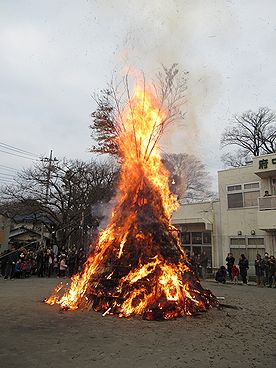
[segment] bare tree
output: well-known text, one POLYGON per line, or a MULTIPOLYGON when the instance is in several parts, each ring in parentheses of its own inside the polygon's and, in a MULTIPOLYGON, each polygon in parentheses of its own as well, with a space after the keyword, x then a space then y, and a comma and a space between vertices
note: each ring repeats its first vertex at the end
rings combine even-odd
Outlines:
POLYGON ((222 162, 224 163, 225 167, 237 167, 246 166, 247 163, 251 161, 250 154, 249 156, 248 152, 241 149, 239 149, 235 152, 231 152, 233 153, 228 152, 222 155, 221 158, 222 162))
MULTIPOLYGON (((238 146, 241 150, 235 156, 234 163, 236 164, 240 159, 241 154, 243 154, 245 158, 249 155, 256 156, 263 154, 267 154, 276 152, 276 114, 268 108, 259 108, 258 112, 248 111, 240 115, 235 115, 231 126, 227 127, 223 133, 221 139, 221 143, 222 147, 231 146, 238 146)), ((228 160, 224 160, 229 158, 226 153, 222 158, 226 165, 231 164, 228 160)))
POLYGON ((110 163, 103 163, 95 162, 87 163, 76 160, 63 160, 55 165, 51 165, 49 174, 49 167, 47 163, 41 162, 32 168, 22 171, 18 177, 16 185, 7 186, 2 189, 3 207, 11 217, 19 213, 31 214, 38 214, 41 220, 49 231, 53 231, 59 235, 57 241, 62 245, 66 245, 70 236, 78 231, 80 226, 85 227, 94 222, 91 216, 91 206, 99 201, 109 200, 113 194, 114 184, 117 173, 117 167, 110 163))
POLYGON ((171 175, 170 178, 170 187, 173 192, 178 195, 180 203, 191 202, 210 199, 214 197, 214 194, 211 190, 211 179, 205 168, 204 164, 194 156, 184 153, 178 154, 165 154, 163 157, 163 161, 171 175))
MULTIPOLYGON (((124 130, 123 112, 126 106, 132 108, 130 91, 129 89, 130 83, 128 74, 123 80, 116 84, 113 80, 107 89, 102 90, 101 93, 93 96, 97 106, 96 110, 91 114, 92 118, 92 123, 90 127, 92 131, 91 136, 96 144, 91 148, 91 152, 100 153, 108 153, 114 155, 119 155, 118 137, 124 130)), ((157 73, 155 81, 150 82, 159 103, 159 110, 165 109, 167 114, 165 119, 158 126, 154 126, 152 131, 151 142, 157 142, 159 139, 166 125, 178 119, 183 118, 183 114, 182 109, 185 97, 187 72, 180 72, 176 63, 169 68, 164 67, 157 73)), ((145 82, 145 77, 143 77, 142 83, 144 90, 146 89, 145 82)))

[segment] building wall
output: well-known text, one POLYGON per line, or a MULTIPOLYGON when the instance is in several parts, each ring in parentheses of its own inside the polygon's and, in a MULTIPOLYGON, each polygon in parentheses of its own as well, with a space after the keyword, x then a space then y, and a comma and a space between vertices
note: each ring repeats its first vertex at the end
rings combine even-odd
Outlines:
POLYGON ((248 238, 264 237, 267 244, 267 232, 258 229, 257 215, 258 213, 258 206, 245 208, 228 208, 227 189, 228 185, 235 185, 259 182, 260 186, 260 194, 262 191, 262 185, 261 180, 253 171, 253 164, 243 167, 225 170, 218 172, 218 180, 220 204, 221 222, 220 234, 222 251, 220 255, 220 263, 225 264, 225 259, 230 250, 237 255, 242 252, 247 253, 248 238), (230 238, 237 239, 237 244, 230 244, 230 238), (244 237, 245 241, 245 245, 238 245, 244 237), (238 252, 234 252, 236 248, 238 252))
POLYGON ((180 206, 173 214, 172 219, 172 223, 178 227, 184 232, 211 232, 212 261, 212 266, 217 268, 218 260, 218 255, 216 230, 217 226, 215 218, 219 210, 218 202, 202 202, 200 203, 194 203, 180 206))
MULTIPOLYGON (((238 256, 242 253, 246 253, 249 257, 251 262, 250 273, 254 273, 254 260, 257 252, 263 254, 266 250, 271 254, 276 254, 276 232, 274 228, 276 217, 276 210, 260 211, 257 202, 254 206, 238 208, 228 208, 228 203, 227 194, 229 193, 227 187, 233 185, 242 185, 242 190, 245 190, 244 184, 259 183, 259 197, 263 197, 266 190, 275 195, 275 188, 272 188, 272 182, 276 176, 276 154, 255 157, 252 163, 242 167, 224 170, 218 172, 219 201, 214 201, 183 205, 173 214, 172 221, 175 224, 184 224, 191 232, 206 226, 205 223, 211 224, 212 234, 212 261, 214 267, 218 267, 225 264, 225 259, 230 250, 234 253, 237 260, 238 256), (268 229, 259 226, 261 216, 267 223, 268 229), (263 168, 261 162, 267 162, 261 160, 267 160, 268 164, 267 168, 263 168)), ((252 191, 258 191, 258 189, 252 189, 252 191)))

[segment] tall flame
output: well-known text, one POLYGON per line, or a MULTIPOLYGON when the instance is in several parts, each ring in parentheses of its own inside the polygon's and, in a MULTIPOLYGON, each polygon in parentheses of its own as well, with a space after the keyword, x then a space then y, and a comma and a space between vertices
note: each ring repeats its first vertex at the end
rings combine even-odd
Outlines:
POLYGON ((109 308, 111 312, 120 316, 141 315, 149 319, 157 318, 166 319, 189 314, 199 310, 204 310, 215 302, 213 295, 202 288, 192 270, 179 241, 177 232, 170 222, 171 214, 178 206, 176 198, 169 190, 168 181, 169 175, 161 160, 158 140, 164 128, 167 117, 165 110, 159 106, 153 94, 138 86, 120 118, 120 127, 121 133, 118 138, 120 153, 123 160, 120 174, 117 203, 108 226, 99 236, 95 251, 89 255, 83 271, 72 278, 71 286, 62 296, 58 296, 57 292, 44 301, 49 304, 58 304, 63 308, 73 310, 91 304, 95 310, 105 310, 109 308))

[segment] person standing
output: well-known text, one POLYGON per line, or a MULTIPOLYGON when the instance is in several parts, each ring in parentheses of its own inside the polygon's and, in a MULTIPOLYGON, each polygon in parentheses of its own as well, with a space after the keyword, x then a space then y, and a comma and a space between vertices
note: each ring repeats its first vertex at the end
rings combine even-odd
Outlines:
POLYGON ((1 276, 3 276, 4 277, 6 273, 6 270, 8 262, 8 254, 9 250, 4 251, 1 255, 1 260, 0 258, 1 264, 1 276))
POLYGON ((60 267, 59 265, 60 271, 60 277, 61 277, 65 278, 66 276, 65 275, 67 267, 66 262, 66 258, 63 256, 62 255, 60 262, 60 267))
POLYGON ((15 266, 14 275, 16 279, 20 279, 22 275, 22 261, 20 257, 19 258, 16 263, 15 266))
POLYGON ((234 264, 233 263, 232 270, 232 276, 234 284, 238 284, 239 271, 238 267, 234 264))
POLYGON ((13 247, 7 257, 7 263, 5 273, 5 275, 4 279, 9 279, 7 278, 14 279, 15 275, 15 266, 18 259, 18 252, 16 252, 14 247, 13 247))
POLYGON ((276 268, 276 260, 274 256, 272 254, 269 259, 268 266, 268 283, 269 283, 268 287, 270 288, 272 287, 273 279, 274 277, 274 286, 276 289, 276 282, 275 278, 276 268))
POLYGON ((44 275, 44 263, 45 259, 43 250, 41 249, 39 249, 37 253, 36 259, 37 267, 37 276, 39 277, 43 277, 44 275))
POLYGON ((255 268, 256 282, 258 287, 263 286, 264 280, 264 264, 260 254, 258 254, 256 255, 255 264, 255 268))
POLYGON ((249 267, 248 260, 245 256, 244 254, 241 254, 239 261, 240 276, 241 274, 243 284, 247 284, 247 271, 249 267))
POLYGON ((72 277, 74 273, 76 260, 76 250, 74 249, 72 250, 70 250, 68 256, 68 263, 69 277, 72 277))
POLYGON ((48 258, 47 261, 47 274, 48 278, 50 278, 52 274, 53 270, 54 258, 54 256, 51 250, 49 250, 47 257, 48 258))
POLYGON ((206 275, 207 268, 208 264, 208 257, 205 251, 203 251, 203 253, 201 255, 200 260, 201 268, 202 278, 205 279, 206 275))
POLYGON ((229 277, 232 281, 233 278, 232 273, 232 268, 235 262, 235 258, 234 258, 232 253, 228 253, 228 256, 226 258, 226 263, 227 269, 229 276, 229 277))
POLYGON ((269 281, 268 278, 269 268, 268 264, 269 262, 269 258, 270 260, 268 252, 265 252, 264 259, 263 257, 264 273, 264 284, 267 285, 268 285, 269 281))
POLYGON ((59 266, 58 257, 56 256, 54 256, 53 261, 53 268, 54 276, 56 276, 56 278, 59 274, 59 266))

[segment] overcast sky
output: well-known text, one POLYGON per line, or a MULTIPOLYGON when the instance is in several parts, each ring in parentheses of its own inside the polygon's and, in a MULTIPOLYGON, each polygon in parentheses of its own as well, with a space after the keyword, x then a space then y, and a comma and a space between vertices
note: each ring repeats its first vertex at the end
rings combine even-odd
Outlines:
MULTIPOLYGON (((193 153, 204 162, 216 182, 216 171, 221 168, 219 139, 222 131, 229 122, 233 114, 264 106, 276 109, 276 0, 270 0, 174 0, 145 1, 141 0, 68 0, 64 1, 58 0, 0 0, 0 142, 42 155, 48 155, 51 148, 57 157, 90 159, 92 155, 88 151, 91 144, 89 125, 91 113, 95 106, 91 97, 92 93, 105 87, 110 80, 114 70, 120 71, 127 64, 144 71, 149 79, 163 63, 169 65, 175 62, 189 72, 187 113, 185 124, 171 128, 163 142, 164 149, 168 151, 193 153)), ((32 161, 0 152, 0 164, 15 168, 21 168, 30 165, 32 161)))

